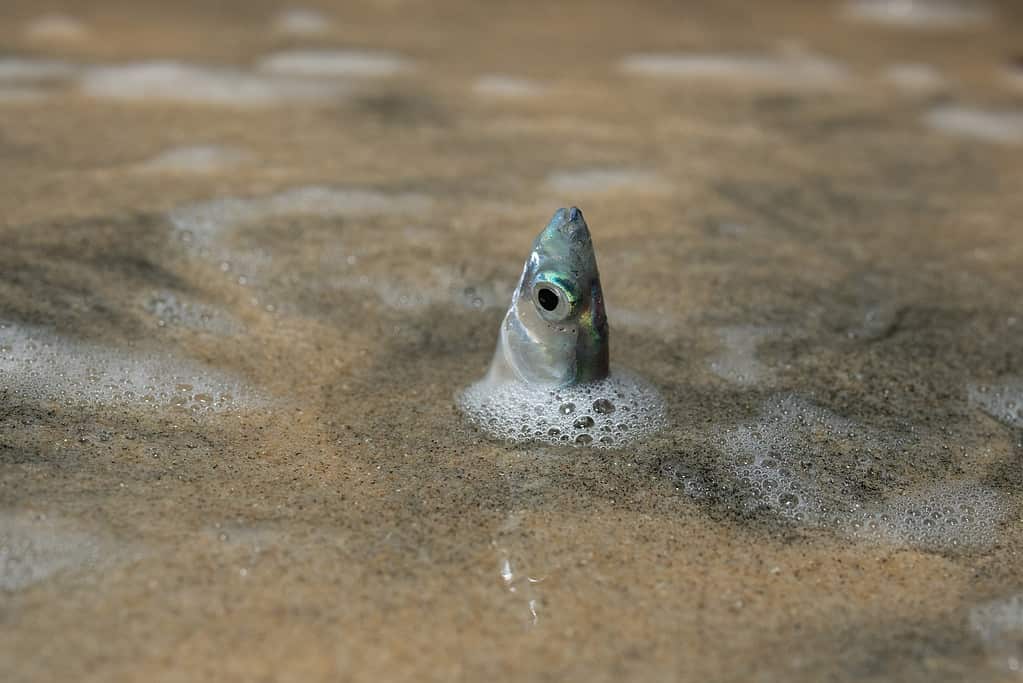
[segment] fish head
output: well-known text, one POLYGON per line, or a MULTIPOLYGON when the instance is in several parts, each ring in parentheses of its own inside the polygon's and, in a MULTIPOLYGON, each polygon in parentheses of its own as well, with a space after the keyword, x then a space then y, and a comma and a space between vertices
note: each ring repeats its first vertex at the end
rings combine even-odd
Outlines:
POLYGON ((491 372, 511 376, 531 384, 564 385, 598 380, 607 376, 609 368, 608 328, 603 296, 590 232, 580 209, 573 207, 558 210, 534 242, 503 324, 498 350, 491 372))

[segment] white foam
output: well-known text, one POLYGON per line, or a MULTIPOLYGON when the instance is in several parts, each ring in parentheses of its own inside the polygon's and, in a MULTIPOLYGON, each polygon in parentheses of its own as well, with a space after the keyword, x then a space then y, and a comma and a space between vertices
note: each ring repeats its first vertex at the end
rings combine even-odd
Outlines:
POLYGON ((648 77, 734 81, 751 81, 774 85, 814 87, 832 85, 846 79, 846 69, 831 60, 805 55, 797 55, 777 57, 721 54, 635 54, 623 59, 619 67, 627 74, 648 77))
POLYGON ((79 70, 78 66, 64 61, 56 60, 9 57, 0 59, 0 82, 24 82, 47 81, 66 79, 75 76, 79 70))
POLYGON ((97 537, 74 529, 40 514, 1 512, 0 517, 0 589, 7 591, 18 591, 45 580, 61 572, 92 568, 99 564, 109 553, 109 544, 97 537))
POLYGON ((752 494, 746 505, 749 509, 766 508, 782 516, 815 526, 826 525, 836 503, 841 507, 851 502, 841 495, 834 501, 830 492, 821 487, 812 471, 807 471, 802 463, 829 458, 828 448, 835 445, 828 440, 839 440, 858 431, 860 425, 789 394, 767 400, 761 418, 723 431, 717 438, 730 459, 727 464, 739 481, 749 488, 752 494))
POLYGON ((915 63, 892 64, 883 71, 883 79, 900 89, 909 92, 929 92, 943 88, 946 82, 940 71, 931 65, 915 63))
POLYGON ((235 167, 250 159, 251 155, 245 151, 237 148, 214 145, 197 145, 171 148, 138 165, 138 169, 145 172, 168 173, 214 173, 235 167))
POLYGON ((910 28, 949 28, 975 25, 987 22, 993 17, 990 8, 981 2, 966 0, 848 0, 843 9, 843 14, 848 18, 910 28))
POLYGON ((516 381, 498 383, 482 380, 470 386, 457 397, 458 404, 468 418, 484 431, 495 438, 519 442, 537 441, 553 444, 566 444, 604 448, 616 448, 647 437, 661 430, 666 424, 664 404, 658 392, 643 380, 627 372, 617 372, 601 381, 553 389, 532 386, 516 381))
POLYGON ((244 327, 241 323, 228 313, 211 306, 189 299, 169 291, 160 291, 144 295, 141 302, 143 309, 155 318, 159 327, 180 327, 221 335, 232 335, 243 331, 244 327))
POLYGON ((85 24, 76 18, 62 14, 47 14, 32 20, 26 27, 26 36, 31 39, 51 41, 76 41, 88 37, 89 31, 85 24))
POLYGON ((533 80, 505 75, 493 74, 480 77, 473 83, 473 92, 481 96, 499 98, 529 98, 541 95, 547 90, 543 85, 533 80))
POLYGON ((289 8, 279 13, 274 20, 274 27, 280 32, 298 36, 308 36, 321 35, 330 31, 331 24, 327 17, 317 10, 308 8, 289 8))
POLYGON ((340 85, 316 81, 308 81, 252 74, 244 71, 167 61, 161 61, 88 68, 80 79, 80 88, 88 96, 120 100, 134 100, 244 107, 259 107, 301 102, 325 102, 335 99, 347 91, 340 85))
POLYGON ((757 346, 766 338, 776 331, 772 329, 749 326, 723 327, 718 331, 723 345, 719 354, 711 360, 710 368, 717 376, 740 385, 749 386, 760 384, 773 378, 773 370, 759 361, 756 356, 757 346))
POLYGON ((17 395, 38 400, 53 401, 72 407, 83 405, 128 405, 150 408, 164 406, 198 413, 265 404, 264 400, 242 382, 219 371, 169 354, 148 354, 98 345, 54 334, 48 330, 0 322, 0 385, 17 395))
POLYGON ((924 122, 934 129, 942 132, 974 138, 985 142, 1017 144, 1023 143, 1023 111, 996 111, 953 105, 935 107, 924 115, 924 122))
POLYGON ((1023 428, 1023 378, 1010 377, 990 385, 986 384, 976 384, 969 387, 969 399, 971 403, 996 419, 1012 427, 1023 428))
POLYGON ((381 77, 395 75, 409 69, 411 62, 403 56, 386 52, 347 50, 296 50, 271 54, 259 61, 258 68, 263 72, 279 75, 309 77, 381 77))
MULTIPOLYGON (((850 538, 932 550, 947 550, 990 547, 998 538, 998 527, 1010 510, 1002 495, 974 481, 959 478, 930 484, 875 500, 864 500, 858 491, 865 482, 885 481, 888 455, 920 447, 901 435, 870 428, 789 394, 767 400, 761 417, 713 435, 728 459, 724 464, 739 485, 737 502, 748 510, 764 510, 807 526, 830 528, 850 538), (840 476, 824 466, 839 457, 848 462, 840 476)), ((667 462, 661 471, 694 498, 710 494, 707 483, 693 476, 682 462, 667 462)))
POLYGON ((991 662, 999 668, 1023 675, 1023 592, 977 605, 970 610, 969 623, 971 630, 980 641, 991 662))
POLYGON ((917 489, 904 494, 891 497, 875 505, 866 507, 852 518, 851 533, 854 537, 882 541, 892 544, 935 550, 983 548, 991 546, 997 538, 998 526, 1008 514, 1008 505, 1000 494, 975 482, 967 480, 954 480, 917 489))
POLYGON ((654 172, 634 169, 580 169, 571 171, 559 171, 551 173, 546 180, 546 186, 551 191, 564 194, 603 193, 622 191, 661 193, 671 191, 671 185, 662 177, 654 172))

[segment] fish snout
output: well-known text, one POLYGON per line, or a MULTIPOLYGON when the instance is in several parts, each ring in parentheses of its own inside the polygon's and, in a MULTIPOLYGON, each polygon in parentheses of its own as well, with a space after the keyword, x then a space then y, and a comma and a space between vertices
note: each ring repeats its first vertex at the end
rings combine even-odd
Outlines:
POLYGON ((557 222, 563 226, 568 226, 574 223, 581 222, 585 223, 581 210, 574 206, 570 208, 561 208, 556 211, 554 218, 557 222))
POLYGON ((552 222, 560 233, 574 241, 585 240, 589 238, 589 233, 587 224, 580 209, 576 207, 558 209, 553 218, 552 222))

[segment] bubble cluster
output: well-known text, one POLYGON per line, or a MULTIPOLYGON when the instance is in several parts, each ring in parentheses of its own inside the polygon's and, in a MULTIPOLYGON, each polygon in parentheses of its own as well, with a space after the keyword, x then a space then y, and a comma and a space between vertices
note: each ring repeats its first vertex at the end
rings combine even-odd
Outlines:
POLYGON ((164 407, 198 414, 241 407, 262 405, 266 402, 239 380, 193 362, 168 355, 146 355, 133 351, 111 348, 59 336, 45 330, 0 322, 0 375, 5 389, 23 397, 56 402, 72 407, 83 405, 129 405, 153 409, 164 407))
MULTIPOLYGON (((851 506, 851 483, 829 479, 816 468, 821 459, 833 458, 835 451, 848 450, 848 439, 861 431, 855 423, 793 396, 783 396, 768 402, 762 418, 727 429, 716 438, 717 443, 729 459, 728 464, 747 509, 767 508, 784 517, 812 524, 824 523, 830 513, 845 510, 851 506)), ((867 449, 855 460, 857 469, 866 469, 873 461, 867 449)))
POLYGON ((969 401, 996 419, 1011 427, 1023 428, 1023 378, 1008 378, 991 385, 985 384, 977 384, 969 388, 969 401))
POLYGON ((170 327, 179 326, 220 335, 229 335, 241 332, 244 328, 240 322, 225 312, 203 304, 186 299, 173 292, 167 291, 158 291, 145 296, 142 303, 144 310, 155 318, 158 327, 170 327))
POLYGON ((958 478, 936 482, 916 483, 899 469, 915 459, 929 459, 930 445, 905 435, 868 427, 789 394, 768 400, 761 417, 714 434, 711 440, 725 460, 699 470, 684 458, 662 462, 660 472, 682 492, 695 499, 713 497, 741 510, 766 512, 808 527, 831 529, 842 536, 934 550, 987 547, 997 540, 998 527, 1009 511, 1004 496, 974 481, 958 478), (886 496, 878 496, 879 491, 894 491, 886 496))
POLYGON ((971 481, 950 481, 917 489, 865 507, 851 518, 848 529, 853 536, 920 548, 938 550, 957 548, 963 549, 989 546, 995 540, 998 526, 1008 512, 1007 504, 999 494, 971 481))
POLYGON ((457 397, 459 405, 469 418, 492 437, 518 442, 534 441, 556 444, 613 448, 642 439, 662 429, 666 422, 663 400, 653 387, 641 379, 629 373, 616 373, 601 381, 553 389, 539 388, 519 382, 495 382, 484 380, 470 386, 457 397))

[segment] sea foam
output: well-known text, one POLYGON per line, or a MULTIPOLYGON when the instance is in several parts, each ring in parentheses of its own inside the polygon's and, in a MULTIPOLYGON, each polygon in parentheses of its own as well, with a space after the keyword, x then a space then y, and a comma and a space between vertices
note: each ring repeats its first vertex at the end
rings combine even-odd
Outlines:
POLYGON ((164 353, 147 353, 104 346, 60 335, 42 328, 0 322, 0 385, 17 396, 44 401, 51 401, 71 407, 86 405, 154 407, 162 406, 199 413, 265 405, 266 401, 239 379, 192 361, 164 353))
POLYGON ((538 387, 517 381, 495 382, 485 379, 470 386, 458 396, 458 403, 465 414, 484 431, 495 438, 512 441, 536 441, 548 443, 613 448, 645 438, 661 430, 666 423, 664 402, 655 388, 640 378, 627 372, 618 372, 600 381, 555 388, 538 387))

